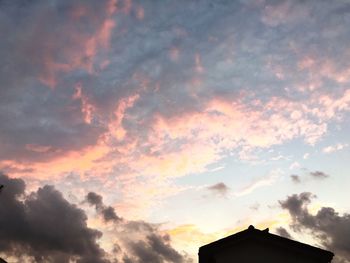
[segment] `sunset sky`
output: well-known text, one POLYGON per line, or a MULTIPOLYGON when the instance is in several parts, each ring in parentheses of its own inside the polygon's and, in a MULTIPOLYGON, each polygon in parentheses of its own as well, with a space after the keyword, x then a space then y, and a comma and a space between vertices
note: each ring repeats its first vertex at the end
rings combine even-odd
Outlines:
POLYGON ((127 263, 178 263, 197 262, 198 247, 246 228, 251 224, 260 229, 269 228, 271 232, 334 251, 337 256, 335 262, 350 262, 350 0, 234 0, 230 1, 154 0, 145 1, 127 0, 2 0, 0 4, 0 184, 4 185, 0 195, 0 256, 11 262, 36 262, 127 263))

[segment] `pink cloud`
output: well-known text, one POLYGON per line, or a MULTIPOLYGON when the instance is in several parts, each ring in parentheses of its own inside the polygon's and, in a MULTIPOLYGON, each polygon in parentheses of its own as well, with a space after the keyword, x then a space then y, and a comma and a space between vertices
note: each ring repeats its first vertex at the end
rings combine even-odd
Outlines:
POLYGON ((83 94, 82 89, 82 85, 81 83, 77 83, 75 87, 75 92, 73 95, 73 99, 76 100, 80 100, 81 102, 81 112, 83 116, 85 123, 90 124, 91 124, 93 117, 94 112, 96 111, 96 107, 91 103, 89 101, 88 97, 83 94))
POLYGON ((172 47, 169 51, 169 56, 172 61, 176 62, 178 59, 179 58, 180 52, 179 48, 175 47, 172 47))
POLYGON ((50 152, 48 151, 52 150, 52 147, 47 145, 28 144, 26 144, 25 148, 30 151, 42 153, 50 152))
POLYGON ((280 1, 274 5, 266 5, 262 11, 262 15, 261 19, 264 24, 274 27, 282 24, 286 24, 292 22, 296 22, 300 21, 308 16, 309 11, 307 6, 301 4, 290 0, 286 0, 284 1, 280 1))
POLYGON ((127 132, 125 128, 123 126, 122 122, 125 116, 126 110, 132 107, 133 107, 134 103, 140 98, 139 94, 134 94, 130 96, 125 98, 124 98, 119 101, 115 111, 114 110, 114 115, 113 119, 109 124, 109 135, 111 138, 115 138, 118 140, 122 140, 124 139, 127 132))
POLYGON ((136 16, 139 20, 143 20, 145 16, 145 12, 143 7, 140 5, 136 7, 136 16))
POLYGON ((52 14, 54 11, 47 8, 41 11, 34 19, 36 19, 37 28, 33 33, 31 42, 37 42, 29 44, 36 47, 41 56, 36 59, 37 63, 41 63, 42 67, 38 73, 38 79, 44 84, 52 88, 56 86, 60 74, 69 72, 78 69, 84 69, 90 73, 94 73, 94 67, 96 56, 99 53, 108 50, 112 32, 116 25, 113 16, 117 10, 117 0, 109 0, 101 4, 102 8, 102 12, 96 12, 93 6, 79 4, 79 3, 74 4, 64 22, 60 24, 56 24, 50 25, 56 29, 54 30, 46 28, 48 23, 55 23, 51 17, 59 14, 52 14), (80 25, 88 18, 90 31, 81 29, 80 25), (63 39, 66 45, 62 50, 63 39), (44 16, 47 22, 42 23, 44 16))
MULTIPOLYGON (((124 207, 128 204, 134 204, 128 213, 136 215, 147 210, 146 202, 150 206, 154 200, 161 201, 164 196, 182 190, 175 188, 169 188, 173 179, 195 173, 205 172, 209 166, 235 150, 240 158, 253 158, 252 154, 256 148, 268 148, 274 145, 283 143, 292 139, 302 137, 306 143, 315 144, 327 131, 328 122, 335 120, 337 116, 350 109, 350 90, 337 97, 314 94, 306 105, 301 101, 293 101, 277 97, 271 98, 267 103, 257 100, 252 105, 246 105, 243 101, 244 97, 234 100, 217 97, 207 101, 201 111, 187 111, 169 118, 157 113, 142 131, 137 132, 124 125, 124 120, 133 121, 135 117, 129 112, 141 98, 143 90, 142 86, 139 91, 119 100, 115 107, 113 119, 108 123, 108 130, 101 135, 96 145, 87 147, 80 151, 64 153, 48 162, 33 162, 25 164, 12 160, 2 161, 0 165, 4 167, 13 167, 14 175, 19 174, 23 175, 23 168, 31 169, 27 176, 39 178, 58 178, 63 174, 74 171, 86 177, 91 171, 94 177, 106 178, 107 175, 115 174, 118 184, 123 185, 122 195, 123 202, 115 205, 124 207), (114 167, 122 167, 118 172, 113 172, 114 167)), ((77 86, 73 99, 84 101, 84 93, 81 86, 77 86)), ((36 151, 45 151, 50 149, 45 146, 30 145, 28 149, 36 151)), ((84 107, 82 102, 82 112, 87 121, 91 120, 84 107)))
POLYGON ((201 60, 202 60, 200 55, 201 54, 197 53, 195 55, 195 71, 198 73, 203 73, 204 71, 204 70, 201 60))
POLYGON ((339 143, 337 144, 328 146, 323 148, 322 151, 324 153, 331 153, 342 150, 350 145, 346 144, 343 144, 339 143))
MULTIPOLYGON (((161 115, 156 115, 148 131, 147 140, 139 141, 134 133, 132 138, 129 133, 128 128, 123 126, 123 120, 128 117, 125 112, 133 107, 134 103, 140 98, 140 94, 134 94, 119 101, 115 111, 115 119, 110 123, 108 132, 101 137, 99 144, 108 152, 110 139, 115 138, 122 142, 128 134, 129 142, 118 147, 118 152, 123 154, 125 160, 132 163, 134 171, 145 174, 169 176, 173 177, 182 176, 190 173, 203 171, 206 166, 220 159, 224 152, 240 148, 244 150, 251 149, 258 147, 266 148, 276 144, 279 144, 296 137, 304 137, 306 142, 313 144, 323 136, 327 130, 327 122, 338 113, 349 110, 350 101, 349 90, 342 97, 334 99, 328 96, 321 96, 313 98, 308 105, 279 98, 272 98, 266 105, 261 104, 256 110, 247 108, 244 104, 217 98, 209 101, 201 112, 187 112, 167 119, 161 115), (140 153, 138 148, 146 146, 151 150, 147 153, 140 153), (320 118, 321 122, 310 120, 310 115, 320 118)), ((78 87, 74 98, 81 98, 81 91, 78 87)))

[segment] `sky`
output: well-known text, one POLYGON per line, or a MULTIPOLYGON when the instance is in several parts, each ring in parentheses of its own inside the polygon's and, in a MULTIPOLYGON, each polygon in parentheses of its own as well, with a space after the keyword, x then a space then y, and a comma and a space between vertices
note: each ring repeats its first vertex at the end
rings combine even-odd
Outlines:
POLYGON ((150 263, 180 263, 197 262, 198 247, 246 228, 251 224, 260 229, 268 228, 274 233, 333 251, 337 255, 334 262, 343 263, 350 262, 350 179, 349 175, 350 139, 350 2, 346 0, 236 0, 232 1, 152 0, 0 0, 0 184, 4 185, 0 195, 0 256, 11 262, 150 263))

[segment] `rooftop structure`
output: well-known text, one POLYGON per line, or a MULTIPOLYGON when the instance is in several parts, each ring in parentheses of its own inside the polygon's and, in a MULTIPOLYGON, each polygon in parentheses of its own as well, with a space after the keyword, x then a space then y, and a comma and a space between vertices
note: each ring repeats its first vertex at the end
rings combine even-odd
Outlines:
POLYGON ((262 262, 275 263, 279 262, 288 263, 327 263, 331 262, 334 255, 333 253, 322 249, 269 233, 268 229, 264 230, 255 229, 253 226, 249 226, 249 228, 245 230, 224 238, 203 246, 199 250, 199 263, 233 263, 237 262, 242 263, 253 263, 262 262))

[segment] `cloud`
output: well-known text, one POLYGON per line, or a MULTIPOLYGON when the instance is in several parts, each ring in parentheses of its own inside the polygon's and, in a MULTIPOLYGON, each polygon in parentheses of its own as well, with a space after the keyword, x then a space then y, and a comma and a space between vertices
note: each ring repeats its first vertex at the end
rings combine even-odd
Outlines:
POLYGON ((253 204, 249 206, 249 210, 250 209, 254 211, 258 211, 261 205, 260 204, 256 202, 256 203, 253 204))
POLYGON ((290 175, 291 180, 295 183, 299 184, 299 183, 307 181, 311 179, 319 180, 323 180, 328 178, 331 176, 326 173, 321 171, 314 171, 310 172, 306 175, 300 175, 294 174, 290 175))
POLYGON ((146 241, 140 241, 134 242, 130 241, 128 245, 134 256, 133 258, 136 259, 136 262, 144 263, 151 262, 171 262, 178 263, 183 262, 183 257, 175 250, 167 244, 168 238, 167 236, 161 236, 153 234, 147 235, 146 241))
POLYGON ((0 123, 5 124, 0 126, 0 168, 17 176, 57 180, 72 172, 85 177, 95 177, 111 186, 117 177, 123 186, 117 193, 129 212, 156 204, 177 190, 167 191, 173 184, 174 178, 202 172, 229 155, 234 155, 241 160, 252 161, 257 150, 287 143, 298 138, 305 144, 316 145, 335 124, 343 125, 350 108, 350 92, 346 83, 350 79, 347 41, 349 35, 348 16, 339 16, 338 12, 347 6, 341 1, 316 3, 312 1, 264 1, 266 8, 261 3, 223 2, 202 1, 198 4, 180 0, 170 6, 163 1, 138 3, 130 1, 103 0, 97 5, 94 0, 47 2, 1 1, 0 33, 10 36, 1 42, 0 55, 5 63, 1 63, 0 78, 3 87, 0 92, 0 123), (136 187, 141 190, 136 194, 131 190, 136 187), (140 186, 140 177, 145 183, 140 186), (240 27, 242 20, 246 27, 240 27))
POLYGON ((327 153, 331 153, 337 151, 339 151, 349 146, 347 145, 349 144, 341 144, 339 143, 335 145, 331 145, 323 148, 322 151, 322 152, 327 153))
POLYGON ((27 256, 29 261, 34 262, 67 262, 74 259, 81 263, 86 262, 109 262, 104 259, 105 253, 103 249, 98 245, 97 240, 102 236, 101 232, 87 227, 87 217, 83 210, 70 203, 63 197, 61 193, 52 186, 46 185, 28 195, 25 194, 26 186, 22 179, 11 179, 1 173, 0 180, 4 187, 1 193, 1 201, 0 206, 2 212, 0 218, 1 226, 7 226, 0 229, 0 250, 8 255, 12 255, 20 257, 27 256))
POLYGON ((91 205, 94 205, 96 210, 101 214, 103 218, 106 222, 111 221, 118 221, 122 220, 116 213, 113 207, 109 206, 105 206, 103 203, 103 199, 102 196, 97 194, 93 192, 89 192, 86 197, 86 201, 91 205))
POLYGON ((291 227, 297 231, 309 230, 310 234, 314 236, 322 245, 334 252, 339 256, 344 258, 350 261, 350 215, 346 213, 341 215, 333 207, 321 207, 316 214, 311 214, 308 209, 308 206, 311 202, 311 200, 314 195, 310 193, 304 192, 302 193, 289 196, 284 200, 279 201, 282 208, 287 210, 292 218, 292 222, 291 227))
MULTIPOLYGON (((1 28, 14 33, 4 42, 2 50, 16 50, 2 55, 9 63, 2 78, 4 86, 12 88, 2 89, 3 107, 0 117, 0 121, 8 124, 2 127, 1 159, 26 161, 30 163, 46 161, 72 153, 86 150, 103 142, 114 154, 124 147, 136 144, 132 149, 139 155, 172 150, 181 150, 180 143, 184 146, 194 144, 194 137, 189 134, 175 134, 185 128, 186 121, 199 118, 213 122, 205 128, 202 123, 189 122, 190 132, 198 135, 199 139, 215 141, 215 145, 206 143, 203 147, 208 158, 202 155, 197 166, 189 168, 183 172, 195 172, 221 158, 223 152, 239 150, 243 147, 269 147, 301 136, 308 143, 315 144, 327 131, 328 123, 340 117, 341 113, 349 110, 349 93, 341 85, 331 94, 322 83, 316 93, 299 90, 299 86, 307 85, 302 81, 309 71, 319 71, 311 67, 298 65, 308 57, 323 62, 325 49, 321 44, 310 51, 308 38, 301 38, 296 32, 277 39, 274 31, 268 30, 261 22, 260 12, 241 4, 203 2, 197 5, 177 3, 170 7, 162 3, 147 3, 139 4, 128 1, 103 0, 97 7, 94 1, 63 1, 53 4, 40 4, 36 0, 23 6, 19 0, 12 4, 2 3, 2 7, 9 15, 2 17, 5 26, 1 28), (137 94, 140 98, 120 115, 114 115, 130 94, 137 94), (281 69, 281 74, 292 73, 287 80, 277 80, 272 71, 282 61, 288 61, 281 69), (245 30, 229 26, 249 17, 245 30), (56 83, 56 90, 45 90, 45 83, 56 83), (176 50, 175 60, 168 59, 169 50, 176 50), (257 58, 256 64, 247 59, 246 52, 257 58), (146 15, 153 10, 160 14, 156 19, 146 15), (154 23, 162 24, 164 34, 157 31, 154 23), (233 16, 226 14, 227 10, 241 10, 233 16), (226 142, 228 146, 215 146, 219 140, 226 142), (257 28, 266 34, 260 37, 255 34, 257 28), (174 14, 181 14, 180 24, 174 14), (197 49, 193 50, 193 44, 198 42, 197 49), (170 128, 159 127, 162 123, 170 128), (237 130, 242 125, 243 133, 237 130), (277 88, 267 90, 266 86, 277 88), (221 17, 226 17, 225 24, 221 17), (244 119, 248 124, 241 124, 244 119)), ((273 24, 281 24, 283 19, 300 21, 302 10, 312 10, 313 3, 284 1, 278 3, 267 2, 264 11, 273 24)), ((329 62, 314 65, 329 65, 322 72, 330 78, 339 79, 347 66, 345 62, 335 67, 331 54, 326 54, 329 62)), ((341 9, 341 1, 332 7, 325 4, 315 13, 315 20, 331 17, 333 9, 341 9)), ((311 32, 320 32, 319 23, 308 23, 311 32)), ((323 43, 321 33, 316 36, 318 43, 323 43)), ((345 47, 339 47, 339 53, 345 53, 345 47)), ((338 36, 333 41, 343 43, 338 36)), ((326 24, 330 30, 335 26, 326 24)))
POLYGON ((305 160, 309 158, 310 154, 309 153, 305 153, 303 156, 303 160, 304 158, 305 160))
POLYGON ((0 18, 1 24, 0 33, 10 35, 1 44, 0 55, 7 62, 1 66, 0 78, 4 85, 0 92, 2 106, 0 117, 0 122, 6 122, 7 126, 1 125, 1 145, 0 158, 8 160, 13 158, 28 161, 48 160, 73 150, 81 150, 96 143, 99 137, 106 129, 96 121, 94 100, 87 89, 76 76, 77 72, 87 78, 98 68, 108 49, 112 31, 115 25, 111 17, 115 12, 115 0, 103 0, 97 5, 92 1, 61 1, 52 3, 35 0, 24 4, 19 0, 15 0, 10 3, 6 1, 0 4, 3 11, 0 18), (78 85, 80 87, 79 92, 75 90, 78 85), (22 99, 18 100, 19 95, 22 99))
POLYGON ((293 162, 289 167, 290 170, 296 169, 301 167, 302 166, 298 163, 300 162, 293 162))
POLYGON ((7 54, 5 58, 16 58, 8 64, 7 71, 13 70, 12 75, 17 74, 22 74, 21 79, 32 77, 36 77, 43 84, 52 88, 60 84, 58 77, 63 73, 67 74, 72 71, 82 69, 88 72, 93 72, 95 69, 98 52, 109 47, 111 32, 115 25, 111 17, 117 10, 115 0, 103 0, 98 6, 92 1, 75 1, 74 3, 67 1, 61 1, 53 4, 34 1, 25 5, 20 1, 15 0, 10 3, 4 2, 1 3, 2 9, 6 10, 6 14, 1 17, 5 27, 12 30, 12 37, 3 42, 3 46, 7 46, 12 45, 12 52, 7 54), (16 67, 17 63, 22 63, 21 69, 16 67), (22 14, 21 16, 13 17, 17 14, 22 14), (52 27, 56 30, 53 33, 52 27), (24 39, 23 34, 27 35, 24 39), (45 23, 41 23, 44 19, 45 23))
POLYGON ((291 180, 295 183, 300 183, 301 181, 300 176, 295 174, 291 174, 293 175, 290 175, 291 180))
POLYGON ((135 221, 122 219, 116 215, 114 208, 110 206, 106 206, 103 202, 102 196, 93 192, 89 192, 86 196, 86 201, 91 205, 95 206, 96 210, 103 218, 106 222, 113 221, 116 225, 116 233, 112 234, 118 236, 118 249, 115 251, 124 262, 135 262, 142 263, 153 262, 164 263, 162 262, 180 263, 191 262, 191 259, 175 250, 171 245, 170 238, 168 234, 161 232, 156 224, 152 224, 144 221, 135 221))
POLYGON ((207 187, 208 190, 214 194, 222 197, 226 197, 230 189, 225 183, 221 182, 218 183, 207 187))
POLYGON ((119 237, 119 243, 124 250, 120 255, 121 262, 133 262, 142 263, 151 262, 164 263, 168 262, 175 263, 188 263, 193 262, 192 259, 185 254, 182 254, 175 250, 171 245, 171 240, 168 234, 159 230, 159 225, 153 224, 141 220, 139 221, 125 221, 124 223, 117 233, 119 237))
POLYGON ((269 174, 253 180, 250 183, 243 187, 241 189, 234 193, 235 196, 241 196, 249 194, 255 190, 259 188, 271 185, 278 180, 280 176, 280 171, 278 170, 276 170, 269 173, 269 174))
POLYGON ((301 181, 300 176, 296 174, 293 174, 289 177, 292 179, 293 183, 300 183, 301 181))
POLYGON ((280 227, 276 228, 276 233, 281 236, 289 239, 292 239, 292 237, 288 231, 284 228, 283 227, 280 227))
POLYGON ((310 172, 310 176, 316 179, 325 179, 329 177, 329 175, 321 171, 313 171, 315 172, 310 172))
POLYGON ((275 27, 281 25, 293 23, 300 23, 306 18, 310 11, 308 6, 302 3, 302 1, 291 1, 288 0, 284 1, 279 1, 274 4, 267 4, 264 8, 262 14, 262 22, 269 26, 275 27))
POLYGON ((97 241, 102 237, 102 232, 88 227, 87 222, 88 218, 85 212, 75 205, 68 202, 61 193, 52 186, 46 185, 33 192, 26 194, 26 183, 21 179, 12 179, 1 173, 0 182, 4 187, 0 194, 2 202, 0 204, 1 211, 0 222, 5 227, 0 230, 0 252, 27 262, 69 262, 73 260, 83 263, 106 263, 115 262, 111 259, 129 258, 133 262, 185 263, 192 262, 189 257, 177 251, 172 247, 170 236, 160 230, 158 225, 142 221, 122 220, 111 206, 106 206, 103 202, 102 196, 93 192, 87 194, 85 201, 96 208, 97 213, 103 217, 104 222, 113 222, 116 226, 105 234, 114 236, 115 250, 107 252, 101 248, 97 241))

